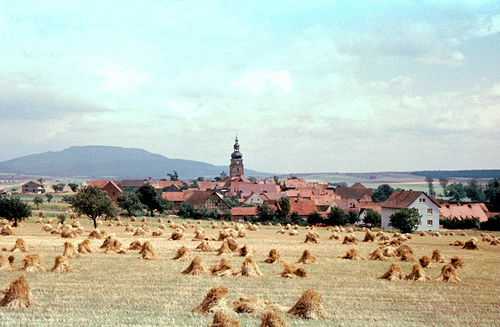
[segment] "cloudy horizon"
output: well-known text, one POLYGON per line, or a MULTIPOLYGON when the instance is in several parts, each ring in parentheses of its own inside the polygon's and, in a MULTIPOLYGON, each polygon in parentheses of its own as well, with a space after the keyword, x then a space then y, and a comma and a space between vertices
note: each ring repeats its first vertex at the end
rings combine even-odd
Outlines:
POLYGON ((168 157, 201 161, 216 165, 228 165, 236 133, 246 169, 282 173, 406 171, 431 170, 497 169, 500 157, 500 4, 494 1, 390 1, 374 2, 316 1, 238 2, 214 1, 134 1, 104 2, 96 1, 0 2, 0 63, 0 129, 2 136, 0 162, 45 151, 60 151, 71 146, 100 145, 142 149, 168 157))

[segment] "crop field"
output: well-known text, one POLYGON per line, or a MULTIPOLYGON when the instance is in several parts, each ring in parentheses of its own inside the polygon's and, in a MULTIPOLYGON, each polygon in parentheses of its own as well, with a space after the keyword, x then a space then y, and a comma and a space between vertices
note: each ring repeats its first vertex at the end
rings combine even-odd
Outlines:
MULTIPOLYGON (((436 282, 444 262, 424 270, 431 280, 423 282, 405 280, 391 281, 379 279, 388 269, 391 263, 399 263, 404 274, 410 274, 414 262, 401 262, 399 257, 392 257, 387 261, 338 259, 353 247, 366 259, 379 246, 377 242, 361 242, 365 234, 361 229, 354 233, 359 240, 358 245, 343 245, 342 241, 347 232, 339 232, 340 240, 330 240, 331 231, 324 228, 315 228, 320 237, 318 244, 303 242, 308 231, 301 227, 296 236, 276 233, 283 227, 260 225, 257 231, 247 231, 247 237, 234 239, 240 247, 246 245, 256 251, 253 258, 263 275, 256 278, 238 275, 220 277, 209 275, 194 276, 181 274, 192 261, 171 260, 182 246, 187 247, 193 258, 198 255, 205 269, 220 262, 222 257, 227 258, 235 271, 239 272, 245 258, 236 254, 218 255, 214 252, 196 252, 195 248, 201 241, 193 241, 195 226, 202 226, 206 237, 217 239, 222 227, 218 221, 219 229, 213 229, 209 221, 191 221, 181 240, 168 240, 173 232, 166 220, 170 217, 162 216, 166 228, 162 237, 152 237, 152 231, 158 231, 158 218, 148 218, 149 231, 146 236, 134 236, 122 226, 109 226, 105 221, 100 228, 110 234, 115 234, 126 254, 106 254, 100 247, 105 239, 90 239, 92 253, 69 259, 73 272, 63 273, 18 271, 26 254, 38 254, 44 267, 50 270, 54 265, 54 258, 63 253, 65 241, 76 245, 86 239, 94 228, 89 220, 79 219, 85 231, 76 238, 66 238, 40 230, 42 226, 31 219, 14 229, 14 236, 0 236, 1 254, 15 257, 13 271, 0 271, 0 289, 6 289, 12 281, 23 275, 29 283, 35 306, 24 308, 0 308, 1 325, 31 326, 211 326, 213 314, 203 315, 191 311, 203 301, 210 288, 225 286, 232 302, 242 297, 253 297, 279 305, 288 326, 496 326, 500 315, 500 247, 482 241, 478 232, 468 232, 468 236, 459 236, 423 237, 416 234, 406 242, 414 251, 417 259, 424 255, 431 256, 433 249, 439 249, 447 260, 457 255, 464 261, 465 267, 456 270, 461 283, 436 282), (319 293, 326 318, 315 320, 294 319, 286 314, 307 288, 319 293), (282 263, 264 263, 271 249, 277 249, 284 260, 306 270, 307 277, 288 278, 278 277, 284 268, 282 263), (129 244, 137 240, 151 243, 158 257, 154 260, 142 260, 138 250, 128 250, 129 244), (480 250, 475 251, 449 245, 457 240, 467 241, 473 236, 479 239, 480 250), (316 257, 316 264, 301 264, 297 262, 306 248, 316 257), (28 252, 9 252, 19 237, 26 242, 28 252)), ((242 326, 259 326, 261 321, 256 313, 232 313, 242 326)), ((211 240, 211 244, 217 249, 221 247, 222 241, 211 240)), ((144 224, 138 221, 131 224, 136 228, 144 224)), ((173 217, 174 223, 187 222, 173 217)), ((130 219, 121 219, 125 225, 130 219)))

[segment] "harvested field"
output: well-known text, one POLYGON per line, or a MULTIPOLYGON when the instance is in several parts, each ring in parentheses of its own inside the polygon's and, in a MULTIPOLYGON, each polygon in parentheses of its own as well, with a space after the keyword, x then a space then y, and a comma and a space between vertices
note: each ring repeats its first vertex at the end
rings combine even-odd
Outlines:
MULTIPOLYGON (((281 228, 261 225, 256 232, 248 230, 244 244, 255 250, 254 259, 262 273, 257 279, 243 276, 218 277, 209 275, 191 276, 182 274, 190 262, 171 260, 182 246, 199 256, 205 268, 220 264, 222 258, 214 252, 199 252, 194 250, 199 243, 190 241, 194 236, 194 229, 188 229, 181 240, 167 242, 170 232, 157 238, 148 234, 139 238, 118 225, 101 227, 108 235, 115 234, 120 243, 128 245, 134 241, 150 242, 158 256, 158 260, 138 260, 137 251, 128 251, 124 254, 105 254, 100 250, 70 261, 73 273, 35 272, 18 271, 26 252, 5 252, 1 254, 15 256, 13 271, 0 271, 0 286, 3 290, 23 274, 37 305, 26 309, 1 309, 2 323, 13 325, 58 326, 77 325, 81 326, 98 325, 209 326, 213 320, 213 314, 206 315, 191 312, 213 287, 226 286, 231 300, 254 297, 283 307, 282 315, 289 326, 409 326, 496 325, 500 314, 500 296, 497 291, 500 287, 498 276, 490 272, 500 270, 500 247, 481 242, 481 251, 472 251, 448 245, 456 240, 466 242, 479 233, 469 232, 467 236, 458 235, 437 237, 414 237, 406 242, 414 251, 414 257, 431 256, 434 249, 438 249, 446 259, 459 256, 467 265, 457 270, 461 283, 446 283, 434 281, 440 276, 443 262, 424 270, 431 281, 417 282, 406 280, 390 281, 379 279, 393 263, 397 263, 404 274, 409 275, 415 263, 400 261, 400 257, 392 257, 387 261, 364 260, 360 261, 339 259, 351 246, 362 256, 368 258, 378 247, 377 243, 363 242, 347 247, 339 242, 326 241, 332 233, 324 228, 314 229, 324 241, 316 244, 304 244, 304 239, 275 233, 281 228), (320 294, 325 318, 316 320, 295 319, 286 314, 308 288, 320 294), (296 262, 308 248, 316 258, 316 265, 298 266, 307 269, 307 278, 279 278, 283 264, 264 264, 272 249, 278 250, 284 262, 296 262)), ((41 231, 39 224, 35 224, 37 218, 14 229, 15 236, 0 236, 0 246, 10 249, 19 237, 29 245, 28 253, 38 253, 42 267, 51 268, 54 264, 54 258, 61 254, 67 239, 41 231)), ((258 326, 261 320, 255 315, 236 314, 242 326, 258 326)), ((75 245, 85 240, 93 228, 88 220, 80 219, 85 233, 70 241, 75 245)), ((221 230, 213 229, 208 221, 200 221, 207 237, 217 239, 221 230)), ((238 271, 246 257, 234 256, 229 257, 232 266, 238 271)), ((99 249, 103 239, 90 239, 90 249, 99 249)), ((364 239, 365 232, 357 231, 353 234, 360 240, 364 239)), ((158 223, 148 220, 151 229, 158 229, 158 223)), ((215 248, 220 248, 222 241, 210 241, 215 248)), ((184 220, 173 218, 179 226, 184 220)), ((142 222, 132 223, 136 229, 142 222)), ((342 240, 346 232, 338 232, 342 240)))

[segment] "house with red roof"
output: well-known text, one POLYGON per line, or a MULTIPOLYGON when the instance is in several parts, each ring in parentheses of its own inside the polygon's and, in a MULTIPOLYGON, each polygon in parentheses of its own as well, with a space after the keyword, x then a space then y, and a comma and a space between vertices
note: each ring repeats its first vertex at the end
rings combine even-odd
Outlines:
POLYGON ((368 202, 372 201, 373 189, 367 188, 360 183, 356 183, 349 187, 340 187, 340 186, 335 189, 335 194, 339 195, 343 199, 355 199, 359 201, 363 200, 364 202, 368 202))
POLYGON ((207 208, 210 211, 216 210, 221 216, 226 211, 230 211, 230 206, 223 200, 222 196, 214 191, 194 191, 190 197, 185 202, 192 204, 196 208, 203 206, 207 208))
POLYGON ((442 204, 440 210, 440 217, 444 219, 454 220, 455 219, 460 220, 470 218, 477 218, 481 222, 487 221, 489 217, 489 211, 484 203, 466 203, 462 204, 458 203, 450 203, 446 204, 442 204))
POLYGON ((232 209, 231 207, 231 212, 233 221, 250 221, 252 217, 257 215, 257 211, 258 207, 233 207, 232 209))
POLYGON ((88 185, 90 186, 97 187, 103 191, 106 192, 107 196, 116 204, 118 203, 117 197, 123 192, 122 190, 115 182, 107 180, 91 180, 88 185))
POLYGON ((435 198, 427 195, 426 193, 418 191, 407 190, 400 190, 393 193, 386 201, 381 204, 382 228, 387 229, 393 229, 389 222, 389 217, 394 213, 399 211, 404 208, 416 208, 421 217, 416 229, 418 231, 432 231, 439 230, 439 218, 440 206, 435 198))

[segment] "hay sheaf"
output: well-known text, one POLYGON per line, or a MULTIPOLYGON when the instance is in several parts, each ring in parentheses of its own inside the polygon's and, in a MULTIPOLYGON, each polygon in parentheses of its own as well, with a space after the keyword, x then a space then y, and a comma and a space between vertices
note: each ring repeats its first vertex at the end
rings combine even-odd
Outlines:
POLYGON ((248 257, 243 261, 242 265, 240 275, 250 277, 256 277, 261 276, 263 275, 259 268, 255 262, 252 257, 248 257))
POLYGON ((408 251, 403 251, 401 254, 401 261, 408 262, 417 262, 417 261, 414 257, 412 253, 408 251))
POLYGON ((29 307, 36 305, 35 301, 33 299, 30 291, 30 287, 26 280, 24 276, 20 276, 19 278, 13 281, 5 291, 3 291, 4 295, 3 299, 0 302, 0 307, 18 308, 22 308, 29 307))
POLYGON ((13 263, 15 258, 12 255, 8 257, 2 254, 0 254, 0 271, 11 271, 15 268, 13 268, 13 263))
POLYGON ((156 231, 153 231, 152 234, 153 237, 159 237, 163 236, 163 232, 160 230, 156 231))
POLYGON ((456 256, 455 256, 450 259, 450 264, 455 268, 461 268, 465 267, 465 264, 460 257, 456 256))
POLYGON ((130 232, 134 233, 135 232, 135 228, 129 223, 127 223, 127 226, 126 224, 124 232, 130 232))
POLYGON ((196 251, 203 252, 214 252, 216 249, 207 241, 202 241, 195 249, 196 251))
POLYGON ((237 250, 238 255, 242 257, 253 256, 255 253, 255 249, 254 249, 250 247, 245 244, 244 246, 238 249, 237 250))
POLYGON ((281 255, 279 251, 276 249, 271 249, 268 255, 268 258, 267 258, 263 261, 270 264, 275 263, 281 263, 282 261, 281 255))
POLYGON ((214 313, 212 323, 209 327, 240 327, 241 325, 239 321, 235 318, 226 310, 219 310, 214 313))
POLYGON ((227 242, 223 242, 221 245, 221 246, 217 251, 217 255, 233 254, 227 242))
POLYGON ((104 232, 98 229, 94 229, 96 230, 91 231, 88 237, 90 239, 101 239, 105 237, 105 233, 102 233, 104 232))
POLYGON ((210 289, 201 303, 191 311, 197 313, 204 315, 222 309, 229 309, 230 307, 231 301, 228 294, 228 288, 224 286, 220 286, 218 287, 214 287, 210 289))
POLYGON ((63 226, 61 229, 61 237, 64 238, 77 238, 78 236, 78 234, 74 228, 70 225, 63 225, 63 226))
POLYGON ((439 263, 443 263, 447 261, 445 259, 444 257, 440 251, 441 250, 435 249, 432 253, 431 258, 431 262, 439 263))
POLYGON ((268 301, 264 301, 256 297, 240 297, 238 300, 233 302, 233 310, 238 313, 245 313, 258 315, 270 311, 274 311, 276 312, 283 311, 283 307, 272 303, 268 301))
POLYGON ((9 225, 5 225, 1 230, 0 232, 1 236, 10 236, 15 235, 12 229, 9 225))
POLYGON ((356 245, 358 244, 358 240, 354 234, 347 234, 344 238, 342 244, 347 245, 356 245))
POLYGON ((421 268, 430 268, 432 267, 431 262, 431 258, 425 255, 418 259, 419 264, 423 267, 421 268))
POLYGON ((205 234, 204 230, 200 229, 199 230, 195 230, 195 235, 193 239, 191 240, 194 241, 199 240, 203 240, 205 238, 205 234))
POLYGON ((221 258, 221 260, 220 264, 216 264, 211 266, 209 270, 212 275, 221 277, 224 276, 231 276, 236 274, 228 259, 224 258, 221 258))
MULTIPOLYGON (((307 236, 306 234, 306 238, 304 242, 305 243, 319 243, 319 239, 320 237, 318 233, 314 232, 308 232, 307 236)), ((298 233, 295 229, 294 231, 298 233)))
POLYGON ((142 249, 142 245, 141 241, 137 240, 136 240, 132 242, 131 242, 129 246, 128 250, 140 250, 142 249))
POLYGON ((316 257, 311 254, 309 250, 305 249, 307 250, 304 250, 302 255, 298 262, 298 263, 307 264, 312 264, 316 263, 316 257))
POLYGON ((15 243, 14 247, 9 251, 11 252, 27 252, 27 248, 26 243, 22 238, 18 238, 15 243))
POLYGON ((38 254, 28 254, 30 255, 26 255, 22 261, 23 265, 23 267, 19 269, 19 271, 34 272, 43 272, 48 271, 41 264, 41 262, 38 254))
POLYGON ((50 224, 44 224, 41 229, 42 231, 47 232, 51 232, 52 230, 52 225, 50 224))
POLYGON ((53 272, 64 273, 70 272, 73 272, 73 269, 70 264, 68 258, 62 255, 59 255, 55 257, 55 262, 54 267, 49 271, 53 272))
POLYGON ((174 230, 174 231, 171 235, 168 240, 171 240, 176 241, 180 240, 184 237, 184 233, 182 229, 178 228, 174 230))
POLYGON ((76 249, 73 244, 69 242, 65 242, 64 245, 64 247, 63 256, 68 258, 72 257, 77 258, 81 257, 81 255, 76 249))
POLYGON ((277 311, 273 310, 270 310, 260 315, 259 318, 261 319, 261 323, 258 327, 286 327, 288 326, 282 314, 277 311))
POLYGON ((340 239, 340 235, 336 232, 332 232, 334 233, 329 237, 329 240, 338 240, 340 239))
POLYGON ((86 253, 92 253, 92 250, 90 248, 90 241, 89 239, 85 239, 85 240, 78 244, 78 252, 83 254, 86 253))
POLYGON ((410 255, 414 255, 414 251, 413 250, 410 246, 406 244, 403 244, 398 247, 398 248, 394 250, 394 253, 397 255, 395 256, 401 257, 405 252, 412 254, 410 255))
POLYGON ((290 263, 283 263, 284 270, 279 274, 280 277, 291 278, 299 277, 303 278, 307 277, 307 272, 305 269, 297 267, 294 265, 290 263))
POLYGON ((156 260, 159 258, 158 257, 154 250, 152 243, 148 241, 147 241, 143 243, 141 250, 139 253, 141 255, 140 259, 149 260, 156 260))
POLYGON ((104 248, 105 249, 104 254, 114 253, 115 254, 124 254, 127 252, 126 251, 122 249, 122 244, 113 236, 108 236, 103 243, 100 248, 104 248))
POLYGON ((352 249, 348 250, 344 256, 338 256, 338 258, 352 260, 366 260, 365 258, 361 256, 355 248, 350 248, 352 249))
POLYGON ((203 267, 201 258, 197 255, 191 262, 189 266, 183 271, 182 270, 182 274, 189 275, 204 275, 208 274, 208 273, 207 269, 203 267))
POLYGON ((378 248, 377 249, 373 251, 370 255, 369 260, 382 261, 388 261, 389 259, 388 257, 384 256, 383 251, 382 249, 378 248))
POLYGON ((146 232, 142 227, 138 227, 135 231, 133 235, 134 236, 146 236, 146 232))
POLYGON ((458 240, 454 241, 456 242, 450 243, 450 245, 455 246, 461 246, 463 247, 465 243, 462 241, 458 240))
POLYGON ((228 246, 231 251, 234 252, 239 248, 239 246, 235 239, 231 237, 228 238, 224 240, 226 241, 223 242, 227 243, 228 246))
POLYGON ((402 272, 400 265, 396 263, 392 263, 389 268, 379 279, 385 279, 391 281, 397 280, 401 280, 405 278, 405 276, 402 272))
POLYGON ((464 244, 463 249, 470 250, 480 250, 477 239, 473 238, 472 238, 464 244))
POLYGON ((315 291, 311 289, 306 289, 296 303, 288 312, 289 315, 295 318, 304 319, 310 319, 314 320, 319 319, 325 319, 326 317, 321 304, 321 296, 315 291))
POLYGON ((365 233, 365 234, 364 238, 362 242, 374 242, 376 238, 376 235, 372 232, 369 230, 368 229, 365 233))
POLYGON ((430 280, 430 279, 425 272, 422 267, 419 263, 414 264, 414 265, 410 274, 406 276, 406 280, 421 281, 425 281, 430 280))
POLYGON ((182 248, 179 248, 176 254, 172 259, 172 260, 187 261, 191 260, 192 258, 191 254, 188 248, 184 246, 180 247, 182 248))
POLYGON ((457 276, 456 271, 453 265, 451 264, 447 264, 442 267, 442 268, 440 276, 435 280, 438 282, 442 282, 459 283, 461 282, 460 278, 457 276))

